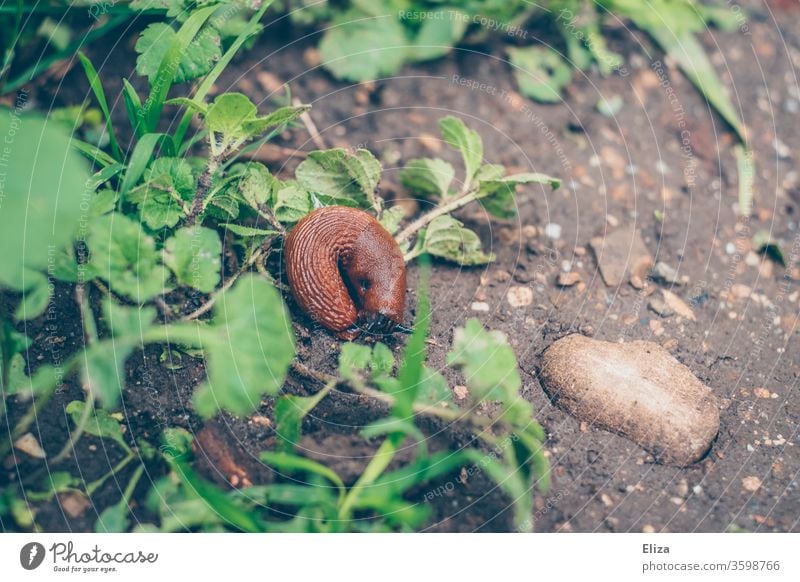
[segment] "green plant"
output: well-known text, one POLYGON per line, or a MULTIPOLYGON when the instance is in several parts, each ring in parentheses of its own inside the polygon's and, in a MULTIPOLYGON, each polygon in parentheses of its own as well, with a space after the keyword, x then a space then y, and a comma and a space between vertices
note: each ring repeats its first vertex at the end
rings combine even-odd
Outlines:
MULTIPOLYGON (((481 137, 453 116, 440 121, 443 139, 462 154, 465 178, 455 187, 455 168, 441 159, 414 159, 403 172, 403 180, 415 194, 437 200, 434 208, 401 228, 402 215, 377 196, 382 166, 369 150, 328 149, 309 153, 291 179, 282 179, 243 156, 295 123, 308 106, 282 106, 263 116, 245 94, 225 93, 208 98, 213 85, 238 51, 260 31, 260 20, 271 3, 263 2, 221 52, 210 56, 206 35, 222 34, 218 4, 194 6, 171 24, 148 29, 137 44, 139 74, 148 78, 150 92, 141 96, 125 78, 122 96, 133 141, 126 152, 113 121, 100 72, 84 54, 78 56, 93 94, 95 123, 108 138, 94 143, 69 135, 62 118, 45 120, 3 110, 0 132, 16 136, 11 159, 17 170, 5 184, 1 236, 9 255, 0 267, 4 301, 0 334, 0 418, 8 424, 7 403, 26 408, 10 427, 11 439, 0 441, 0 458, 27 433, 64 379, 78 376, 86 398, 66 407, 74 426, 69 440, 50 462, 53 467, 68 457, 84 433, 112 440, 126 455, 107 475, 82 488, 65 477, 59 485, 89 496, 111 476, 125 471, 130 479, 118 502, 102 511, 95 529, 113 531, 129 528, 128 505, 144 469, 133 461, 155 458, 148 444, 128 442, 113 413, 125 392, 125 362, 134 351, 154 343, 204 358, 207 378, 194 394, 193 405, 198 415, 207 419, 223 411, 238 415, 252 414, 264 398, 276 398, 276 422, 283 434, 278 450, 264 453, 264 462, 283 472, 306 474, 320 488, 299 490, 280 483, 259 490, 264 502, 294 507, 301 521, 277 524, 251 516, 241 492, 220 492, 192 471, 186 439, 173 430, 165 438, 183 438, 182 453, 164 457, 173 475, 162 486, 165 499, 194 508, 207 501, 223 519, 198 525, 246 530, 308 528, 306 516, 318 516, 330 528, 353 528, 362 513, 373 517, 377 528, 412 529, 422 524, 428 512, 405 498, 409 491, 468 462, 477 463, 513 500, 518 527, 528 527, 534 483, 546 487, 547 466, 541 448, 545 436, 533 419, 530 405, 518 396, 519 379, 513 354, 501 335, 485 332, 472 320, 457 334, 450 364, 464 370, 474 403, 499 402, 497 422, 453 407, 444 377, 424 366, 428 311, 424 293, 420 294, 419 319, 395 377, 392 352, 385 346, 342 345, 339 376, 325 376, 325 388, 312 398, 282 393, 287 373, 318 375, 295 360, 295 331, 281 293, 280 274, 268 261, 289 228, 314 208, 326 204, 357 206, 374 213, 404 246, 409 261, 425 254, 466 265, 488 262, 478 237, 451 214, 473 201, 505 219, 514 214, 516 188, 528 183, 558 186, 556 178, 531 173, 506 176, 503 166, 484 163, 481 137), (392 415, 364 431, 365 438, 384 438, 372 461, 358 482, 347 488, 331 471, 295 454, 301 419, 337 386, 344 386, 391 405, 392 415), (72 285, 84 332, 83 345, 57 368, 48 364, 26 370, 26 352, 32 340, 18 331, 21 322, 39 317, 50 306, 54 280, 72 285), (501 451, 490 457, 481 448, 429 454, 413 415, 420 413, 474 428, 483 446, 501 451), (409 439, 418 442, 418 455, 412 465, 386 472, 400 447, 409 439), (158 129, 166 107, 187 109, 172 132, 158 129), (166 99, 173 85, 197 75, 198 82, 189 96, 166 99), (201 307, 188 312, 176 297, 189 290, 203 299, 201 307), (472 364, 489 352, 498 355, 501 369, 489 362, 475 370, 472 364), (223 269, 223 248, 229 249, 236 266, 223 269), (63 166, 60 175, 45 168, 55 160, 63 166), (198 128, 190 132, 193 117, 198 116, 198 128), (31 230, 46 236, 26 236, 31 230)), ((12 488, 2 493, 0 512, 13 514, 20 527, 33 527, 36 508, 23 512, 12 488)), ((157 505, 162 530, 172 527, 157 505)), ((130 6, 145 9, 156 4, 135 2, 130 6)), ((84 120, 87 103, 73 117, 84 120)))

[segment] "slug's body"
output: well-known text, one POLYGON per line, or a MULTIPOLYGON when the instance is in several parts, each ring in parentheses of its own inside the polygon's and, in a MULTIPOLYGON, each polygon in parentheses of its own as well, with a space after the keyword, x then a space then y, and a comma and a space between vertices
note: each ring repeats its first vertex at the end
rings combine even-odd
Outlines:
POLYGON ((287 277, 293 296, 301 308, 313 319, 343 339, 352 340, 362 332, 387 333, 404 329, 402 325, 406 288, 406 269, 402 252, 392 236, 378 221, 366 212, 348 207, 332 206, 315 210, 301 220, 288 235, 285 242, 285 256, 287 277))

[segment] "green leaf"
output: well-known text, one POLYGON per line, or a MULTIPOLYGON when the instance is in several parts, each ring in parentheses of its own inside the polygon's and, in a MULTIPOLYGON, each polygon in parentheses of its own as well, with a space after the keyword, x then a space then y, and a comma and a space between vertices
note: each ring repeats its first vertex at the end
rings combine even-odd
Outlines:
POLYGON ((430 328, 431 311, 428 293, 428 286, 429 268, 424 266, 418 291, 417 309, 414 330, 406 345, 398 372, 399 390, 394 393, 395 401, 392 413, 397 418, 407 418, 413 415, 413 405, 419 392, 424 373, 426 354, 426 346, 425 342, 430 328))
POLYGON ((440 405, 452 402, 452 393, 446 380, 443 375, 431 368, 425 366, 421 380, 421 384, 417 398, 417 402, 429 405, 440 405))
POLYGON ((114 159, 119 161, 123 160, 116 138, 104 90, 99 76, 95 68, 91 62, 82 51, 78 51, 78 56, 88 80, 91 88, 105 117, 106 129, 109 136, 114 159))
MULTIPOLYGON (((204 27, 201 32, 196 35, 180 53, 180 58, 172 82, 180 83, 201 77, 209 72, 215 63, 221 56, 221 41, 216 30, 211 27, 204 27)), ((163 22, 157 22, 149 25, 141 34, 134 48, 139 55, 136 62, 136 70, 139 75, 146 76, 153 87, 166 57, 171 48, 176 41, 178 34, 170 25, 163 22)))
POLYGON ((145 173, 144 183, 128 193, 127 199, 139 208, 142 221, 153 230, 165 227, 174 227, 188 212, 189 203, 193 200, 196 181, 190 165, 184 158, 164 158, 156 159, 145 173))
POLYGON ((341 376, 346 379, 353 379, 361 376, 359 372, 364 371, 369 364, 372 358, 372 349, 366 345, 348 342, 341 346, 339 357, 338 369, 341 376))
POLYGON ((377 79, 385 75, 392 75, 398 71, 408 56, 408 40, 402 25, 392 13, 371 19, 356 11, 352 11, 343 14, 327 29, 318 47, 321 55, 323 65, 337 78, 352 81, 364 81, 377 79))
POLYGON ((372 354, 370 360, 370 367, 373 377, 376 377, 390 374, 392 372, 395 363, 394 356, 390 348, 382 342, 376 342, 372 350, 372 354))
POLYGON ((51 284, 47 277, 40 273, 36 272, 31 272, 27 275, 26 288, 23 292, 22 300, 15 312, 14 316, 17 321, 34 319, 43 313, 48 306, 51 295, 51 284))
POLYGON ((746 142, 743 126, 738 115, 701 44, 694 35, 694 27, 688 28, 684 25, 672 29, 664 26, 663 22, 653 26, 642 26, 638 20, 634 18, 634 22, 648 32, 667 54, 675 60, 682 71, 703 95, 712 107, 717 111, 736 133, 742 143, 746 142))
POLYGON ((353 154, 342 148, 311 152, 296 170, 296 177, 299 184, 308 191, 319 195, 325 203, 365 207, 370 206, 376 211, 380 209, 375 193, 381 171, 381 165, 368 150, 359 149, 353 154))
POLYGON ((159 262, 153 238, 145 234, 139 223, 119 213, 112 213, 95 219, 90 227, 87 242, 91 255, 90 264, 94 273, 108 282, 113 290, 139 303, 143 303, 164 291, 168 271, 159 262))
POLYGON ((462 38, 470 20, 469 16, 456 10, 449 10, 445 18, 434 18, 424 20, 409 50, 408 60, 422 61, 434 59, 447 55, 462 38))
POLYGON ((379 221, 384 228, 391 234, 395 234, 399 229, 400 225, 405 217, 406 211, 400 206, 395 206, 382 210, 379 221))
POLYGON ((527 183, 546 184, 555 189, 560 186, 560 180, 540 173, 521 173, 497 179, 483 180, 479 182, 478 198, 482 206, 492 215, 504 219, 511 218, 517 215, 515 196, 516 185, 527 183))
POLYGON ((273 207, 273 211, 276 219, 283 223, 294 223, 298 221, 311 211, 312 207, 310 198, 308 192, 301 188, 296 182, 291 181, 285 183, 276 190, 275 197, 275 203, 273 207))
POLYGON ((23 273, 26 269, 45 270, 49 264, 53 248, 62 249, 70 242, 83 216, 80 201, 85 192, 89 175, 87 164, 70 146, 70 138, 59 124, 45 121, 35 116, 19 116, 4 108, 0 108, 0 134, 6 137, 4 162, 10 169, 2 183, 2 210, 0 214, 0 245, 6 257, 0 262, 0 283, 19 290, 26 286, 23 273))
POLYGON ((129 514, 130 516, 130 509, 128 505, 127 500, 123 499, 122 501, 113 505, 109 506, 100 513, 94 527, 95 533, 122 533, 127 531, 130 525, 129 514))
MULTIPOLYGON (((125 441, 121 424, 106 411, 102 409, 94 409, 88 412, 89 416, 88 420, 85 424, 84 429, 87 434, 101 438, 106 438, 114 441, 127 451, 129 449, 128 445, 125 441)), ((72 422, 76 425, 80 424, 81 419, 86 412, 86 402, 75 400, 69 403, 65 408, 66 413, 70 415, 72 422)))
POLYGON ((149 133, 144 135, 138 140, 130 157, 127 170, 123 179, 120 189, 120 195, 124 200, 128 193, 138 182, 152 160, 155 149, 158 144, 162 144, 161 147, 168 152, 167 155, 172 152, 173 148, 172 139, 168 134, 160 133, 149 133))
POLYGON ((464 266, 480 265, 489 263, 495 259, 494 254, 487 254, 483 252, 480 239, 476 233, 464 227, 462 223, 448 215, 443 215, 433 220, 424 232, 423 251, 437 257, 455 262, 464 266))
POLYGON ((202 332, 203 346, 207 354, 208 379, 195 394, 194 402, 198 413, 208 418, 221 409, 226 409, 234 414, 245 415, 259 407, 262 395, 275 395, 281 387, 295 352, 295 341, 289 314, 278 291, 267 281, 254 275, 245 275, 230 289, 222 293, 214 308, 214 324, 202 332))
POLYGON ((141 101, 138 94, 135 89, 126 78, 123 78, 123 97, 130 125, 134 132, 137 139, 142 137, 144 131, 143 118, 143 111, 141 101))
POLYGON ((211 292, 218 284, 220 280, 222 245, 217 232, 198 225, 180 229, 170 238, 165 242, 163 261, 174 273, 179 283, 205 293, 211 292))
POLYGON ((111 330, 115 338, 123 338, 138 341, 150 327, 156 319, 156 310, 152 307, 134 307, 122 306, 109 297, 103 301, 102 306, 103 310, 104 322, 111 330))
POLYGON ((234 183, 234 188, 244 202, 248 204, 251 208, 258 209, 261 205, 270 203, 272 198, 273 191, 278 187, 279 182, 269 171, 267 167, 260 163, 254 162, 250 162, 245 164, 237 164, 229 170, 239 177, 234 183))
POLYGON ((517 48, 511 47, 507 49, 516 79, 523 94, 539 102, 552 103, 561 101, 561 90, 571 81, 572 71, 568 64, 554 50, 540 46, 530 46, 532 47, 517 48))
POLYGON ((463 327, 455 330, 452 348, 447 357, 448 365, 461 369, 464 374, 470 393, 480 401, 488 401, 497 400, 508 404, 516 399, 522 384, 518 371, 516 358, 512 349, 508 344, 506 336, 500 331, 486 331, 477 319, 469 319, 463 327))
POLYGON ((119 198, 118 194, 114 189, 106 188, 95 193, 90 202, 90 207, 89 212, 91 217, 95 218, 111 212, 115 209, 119 198))
POLYGON ((245 121, 245 129, 251 137, 262 133, 267 129, 273 127, 279 127, 287 124, 293 121, 312 108, 310 105, 300 105, 298 106, 288 106, 282 107, 265 116, 251 120, 245 121))
POLYGON ((449 194, 449 188, 455 176, 455 171, 451 164, 438 158, 411 159, 400 173, 401 184, 415 194, 440 196, 445 199, 449 194))
POLYGON ((465 165, 465 184, 471 184, 473 179, 481 165, 483 158, 483 145, 481 137, 476 131, 469 128, 458 118, 451 116, 443 117, 439 122, 440 128, 443 138, 450 146, 455 148, 460 151, 465 165))
POLYGON ((297 471, 316 474, 331 482, 339 491, 340 497, 343 496, 345 487, 340 477, 331 469, 315 461, 289 453, 283 452, 265 452, 261 453, 260 458, 266 464, 279 470, 293 472, 297 471))
POLYGON ((231 139, 237 139, 251 136, 244 126, 245 122, 255 119, 258 112, 256 107, 246 95, 239 93, 226 93, 217 97, 209 107, 205 117, 205 125, 210 131, 220 133, 231 139))
POLYGON ((238 236, 243 238, 266 237, 277 234, 277 231, 257 228, 231 223, 225 223, 220 225, 222 227, 227 231, 229 231, 238 236))

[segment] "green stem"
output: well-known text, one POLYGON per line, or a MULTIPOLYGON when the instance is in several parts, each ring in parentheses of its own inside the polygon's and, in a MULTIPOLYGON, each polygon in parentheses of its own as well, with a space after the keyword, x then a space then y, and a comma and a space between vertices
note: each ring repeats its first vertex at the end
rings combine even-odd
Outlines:
POLYGON ((398 244, 404 243, 413 235, 429 224, 438 217, 452 212, 477 199, 477 191, 469 191, 460 194, 453 199, 440 204, 431 211, 424 214, 411 223, 398 234, 394 237, 398 244))
POLYGON ((107 473, 98 479, 90 483, 86 487, 86 493, 90 498, 96 491, 100 487, 112 476, 116 474, 126 467, 128 464, 136 458, 136 454, 131 451, 114 467, 107 473))
POLYGON ((393 459, 400 445, 404 439, 404 435, 390 434, 383 442, 357 481, 348 492, 339 509, 339 520, 350 520, 352 511, 361 494, 364 490, 375 482, 386 469, 393 459))

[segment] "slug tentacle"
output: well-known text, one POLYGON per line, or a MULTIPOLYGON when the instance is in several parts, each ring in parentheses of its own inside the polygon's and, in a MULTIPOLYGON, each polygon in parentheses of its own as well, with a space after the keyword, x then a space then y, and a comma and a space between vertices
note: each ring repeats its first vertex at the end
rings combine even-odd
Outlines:
POLYGON ((402 252, 393 238, 374 217, 358 209, 339 206, 332 206, 315 210, 300 221, 287 237, 285 247, 286 272, 292 293, 299 306, 313 319, 345 340, 353 339, 363 332, 375 334, 392 333, 402 322, 405 301, 406 279, 405 264, 402 252))

